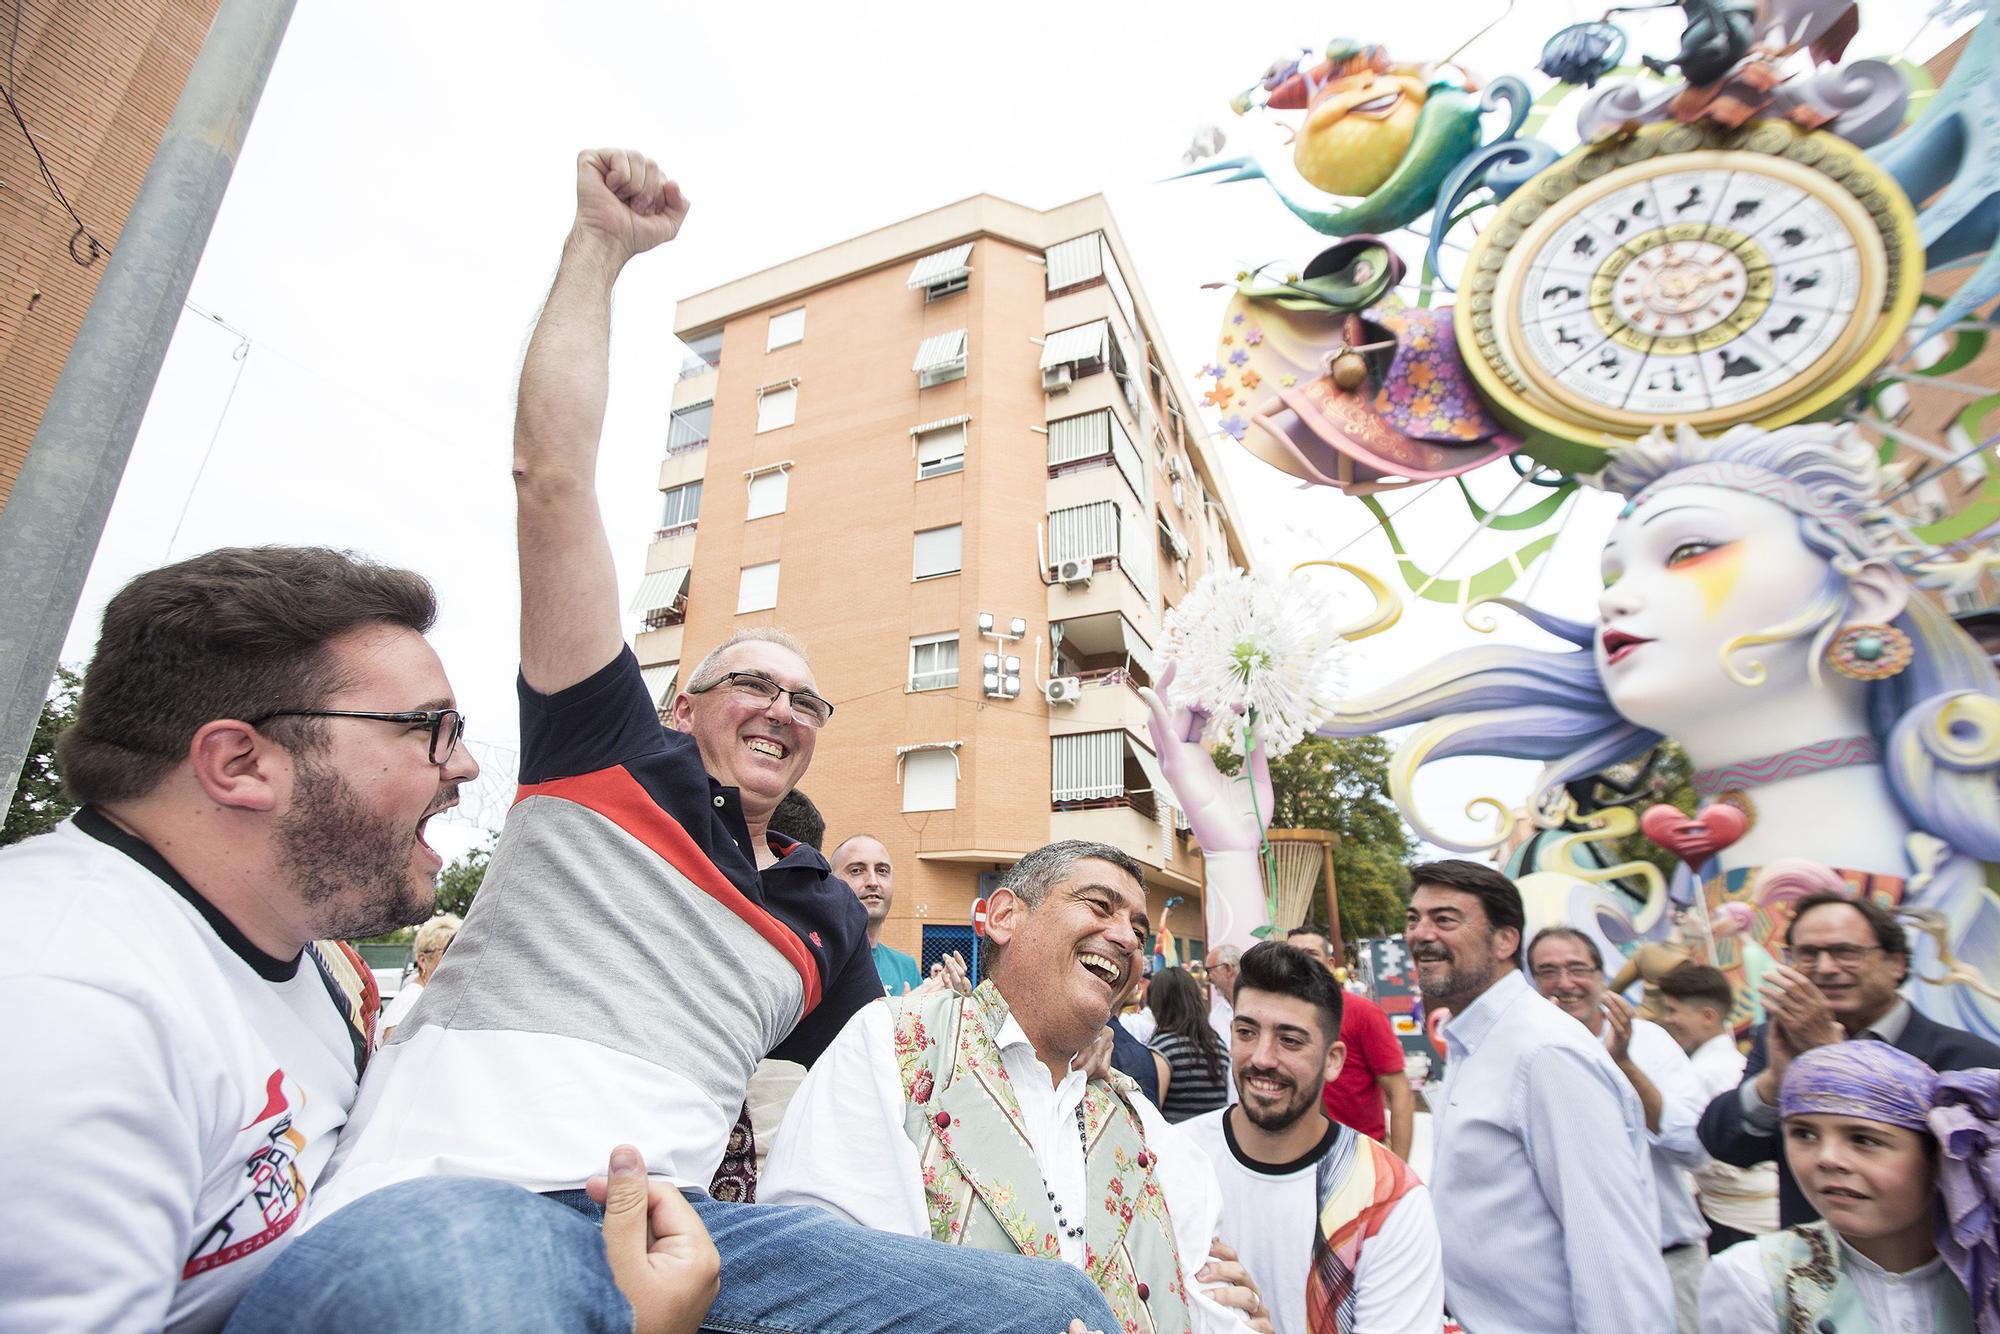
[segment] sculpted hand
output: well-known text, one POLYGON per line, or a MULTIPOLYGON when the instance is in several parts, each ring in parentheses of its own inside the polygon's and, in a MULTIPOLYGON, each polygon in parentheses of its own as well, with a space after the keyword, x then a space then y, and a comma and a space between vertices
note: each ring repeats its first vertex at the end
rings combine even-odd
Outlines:
POLYGON ((1142 687, 1139 692, 1149 709, 1149 730, 1166 777, 1204 852, 1257 852, 1272 813, 1272 792, 1267 753, 1261 747, 1248 759, 1249 786, 1240 778, 1226 779, 1217 771, 1209 751, 1200 739, 1208 716, 1172 700, 1171 687, 1178 665, 1170 663, 1152 689, 1142 687))
POLYGON ((1274 1334, 1268 1311, 1255 1282, 1240 1262, 1237 1254, 1231 1247, 1217 1239, 1212 1242, 1209 1259, 1195 1275, 1197 1282, 1219 1285, 1206 1288, 1207 1294, 1220 1305, 1244 1312, 1251 1328, 1261 1334, 1274 1334))
POLYGON ((608 1177, 592 1177, 585 1185, 590 1198, 604 1206, 603 1235, 608 1263, 618 1286, 634 1309, 636 1334, 696 1334, 719 1289, 720 1257, 696 1213, 675 1187, 648 1179, 642 1158, 634 1147, 622 1144, 611 1152, 608 1177))
POLYGON ((962 956, 954 951, 942 957, 939 962, 933 964, 925 981, 910 994, 930 995, 945 990, 951 990, 961 996, 969 996, 972 990, 967 967, 962 956))
POLYGON ((658 165, 643 154, 624 149, 600 149, 581 152, 577 160, 577 211, 572 236, 601 244, 617 265, 674 238, 691 207, 677 183, 666 178, 658 165))

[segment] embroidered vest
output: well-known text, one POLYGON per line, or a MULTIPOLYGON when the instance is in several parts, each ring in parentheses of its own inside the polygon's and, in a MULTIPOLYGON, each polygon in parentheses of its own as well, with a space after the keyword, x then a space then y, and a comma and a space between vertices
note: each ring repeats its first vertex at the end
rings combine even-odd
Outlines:
MULTIPOLYGON (((895 1025, 896 1056, 906 1104, 905 1129, 919 1153, 932 1236, 945 1243, 1060 1260, 1056 1221, 996 1039, 1009 1010, 990 980, 965 999, 947 991, 901 1007, 895 1025)), ((1085 1091, 1085 1268, 1128 1334, 1191 1334, 1188 1296, 1172 1225, 1139 1117, 1127 1101, 1133 1084, 1116 1074, 1111 1081, 1091 1080, 1085 1091)))
MULTIPOLYGON (((1822 1220, 1757 1237, 1757 1244, 1783 1334, 1820 1334, 1824 1329, 1843 1334, 1891 1334, 1873 1328, 1855 1285, 1841 1271, 1839 1242, 1830 1225, 1822 1220)), ((1971 1334, 1974 1327, 1967 1294, 1948 1270, 1938 1284, 1932 1327, 1936 1334, 1971 1334)))
POLYGON ((1398 1202, 1418 1183, 1409 1167, 1388 1148, 1344 1126, 1334 1147, 1319 1162, 1316 1174, 1316 1197, 1319 1202, 1318 1228, 1307 1278, 1306 1311, 1310 1334, 1352 1334, 1355 1316, 1355 1280, 1363 1245, 1384 1226, 1398 1202))

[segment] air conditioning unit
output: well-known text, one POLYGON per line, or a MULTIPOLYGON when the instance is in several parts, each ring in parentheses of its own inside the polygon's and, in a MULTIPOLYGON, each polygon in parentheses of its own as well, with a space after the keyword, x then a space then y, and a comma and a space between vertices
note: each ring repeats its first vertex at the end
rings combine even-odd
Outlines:
POLYGON ((1057 568, 1057 578, 1066 586, 1073 588, 1087 587, 1091 582, 1094 571, 1092 562, 1086 560, 1069 559, 1059 562, 1057 568))
POLYGON ((1055 393, 1066 392, 1071 386, 1073 379, 1073 365, 1066 362, 1043 368, 1042 373, 1043 388, 1046 393, 1055 393))
POLYGON ((1075 704, 1080 694, 1081 684, 1079 677, 1066 676, 1051 679, 1044 688, 1044 694, 1049 704, 1075 704))

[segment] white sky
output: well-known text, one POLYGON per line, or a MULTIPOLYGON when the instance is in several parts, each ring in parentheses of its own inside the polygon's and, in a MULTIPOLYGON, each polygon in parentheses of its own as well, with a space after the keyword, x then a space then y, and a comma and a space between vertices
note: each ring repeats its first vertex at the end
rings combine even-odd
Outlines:
MULTIPOLYGON (((1501 11, 1501 4, 1437 0, 1365 7, 1372 31, 1308 3, 1018 3, 979 7, 913 3, 648 5, 584 0, 564 6, 353 1, 299 6, 190 296, 252 340, 233 398, 237 337, 191 314, 182 319, 64 650, 66 663, 88 658, 104 600, 134 573, 220 544, 329 542, 423 571, 442 596, 436 642, 485 756, 514 745, 515 590, 509 463, 512 379, 572 209, 571 159, 580 146, 637 146, 679 177, 696 207, 679 241, 632 264, 621 288, 600 486, 626 595, 635 587, 660 504, 655 484, 680 349, 670 337, 675 298, 982 190, 1044 209, 1096 191, 1107 195, 1185 383, 1210 355, 1225 293, 1200 288, 1262 261, 1299 266, 1325 244, 1257 184, 1164 183, 1196 128, 1219 123, 1237 152, 1289 167, 1268 117, 1233 118, 1225 105, 1278 54, 1346 34, 1387 44, 1397 59, 1440 58, 1501 11)), ((1294 559, 1331 552, 1373 526, 1359 502, 1294 484, 1223 438, 1217 451, 1242 510, 1279 518, 1261 531, 1294 559)), ((1597 592, 1596 553, 1616 506, 1590 495, 1545 563, 1536 602, 1587 617, 1597 592)), ((1547 36, 1598 11, 1573 0, 1524 0, 1462 59, 1481 74, 1529 73, 1547 36)), ((1417 607, 1398 628, 1363 645, 1356 680, 1370 685, 1475 637, 1448 608, 1417 607)), ((1475 793, 1519 799, 1532 765, 1466 759, 1418 789, 1439 824, 1475 793)), ((1920 34, 1921 0, 1868 4, 1855 53, 1928 55, 1948 35, 1935 25, 1920 34)), ((1404 530, 1420 560, 1434 569, 1473 528, 1454 487, 1424 498, 1404 530)), ((1634 52, 1672 52, 1678 14, 1630 21, 1634 52)), ((1520 539, 1486 535, 1445 572, 1478 570, 1520 539)), ((1392 560, 1379 533, 1346 551, 1388 576, 1392 560)), ((479 837, 470 820, 437 836, 449 853, 479 837)), ((1491 505, 1513 479, 1503 468, 1474 487, 1491 505)), ((498 814, 513 776, 493 775, 498 814)), ((1399 245, 1415 273, 1421 245, 1399 245)))

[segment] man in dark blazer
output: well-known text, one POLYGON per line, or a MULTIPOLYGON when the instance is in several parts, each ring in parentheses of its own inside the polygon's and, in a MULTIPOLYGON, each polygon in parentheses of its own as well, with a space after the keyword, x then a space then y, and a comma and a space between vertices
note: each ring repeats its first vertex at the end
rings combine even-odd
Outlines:
POLYGON ((1779 1138, 1778 1091, 1793 1058, 1812 1047, 1848 1040, 1883 1040, 1942 1071, 2000 1066, 2000 1047, 1968 1032, 1944 1026, 1918 1012, 1898 991, 1909 971, 1909 938, 1890 912, 1872 901, 1826 892, 1801 899, 1786 933, 1788 964, 1768 972, 1760 990, 1768 1020, 1755 1031, 1741 1086, 1712 1100, 1698 1129, 1703 1146, 1719 1161, 1743 1167, 1775 1159, 1779 1180, 1780 1226, 1788 1227, 1818 1218, 1793 1177, 1779 1138))

